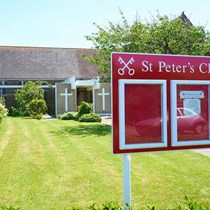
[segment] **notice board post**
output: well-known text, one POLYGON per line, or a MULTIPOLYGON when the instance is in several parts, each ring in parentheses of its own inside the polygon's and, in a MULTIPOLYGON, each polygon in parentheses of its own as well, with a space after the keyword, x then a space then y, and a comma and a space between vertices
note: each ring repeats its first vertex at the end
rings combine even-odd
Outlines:
MULTIPOLYGON (((210 148, 210 57, 194 56, 168 55, 138 54, 140 53, 112 53, 111 57, 112 81, 112 120, 113 154, 128 154, 144 152, 167 151, 189 149, 206 148, 210 148)), ((129 170, 130 166, 130 156, 124 156, 124 177, 129 177, 130 172, 126 175, 125 170, 129 170)), ((128 196, 125 200, 130 202, 132 196, 128 196)), ((130 180, 124 180, 124 186, 126 182, 130 186, 130 180)))
POLYGON ((124 194, 123 199, 125 207, 126 210, 127 206, 125 204, 131 205, 131 159, 130 154, 124 154, 123 157, 123 190, 124 194))

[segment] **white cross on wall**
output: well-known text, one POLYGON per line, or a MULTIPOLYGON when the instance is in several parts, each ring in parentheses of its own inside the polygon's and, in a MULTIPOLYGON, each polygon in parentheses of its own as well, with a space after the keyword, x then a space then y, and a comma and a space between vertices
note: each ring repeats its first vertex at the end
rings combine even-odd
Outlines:
POLYGON ((102 93, 98 93, 99 96, 102 96, 102 107, 103 113, 105 110, 105 96, 108 96, 109 94, 110 93, 105 93, 105 88, 102 88, 102 93))
POLYGON ((65 97, 64 101, 65 99, 65 112, 68 112, 68 96, 71 96, 73 94, 69 93, 68 94, 68 90, 69 89, 65 88, 65 92, 60 94, 60 96, 64 96, 65 97))

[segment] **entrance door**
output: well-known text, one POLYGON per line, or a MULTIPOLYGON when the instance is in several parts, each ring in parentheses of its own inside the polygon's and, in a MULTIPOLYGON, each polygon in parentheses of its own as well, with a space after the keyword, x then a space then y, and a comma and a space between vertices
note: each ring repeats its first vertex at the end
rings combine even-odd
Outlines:
POLYGON ((55 116, 55 89, 51 88, 47 88, 46 90, 45 88, 44 97, 44 98, 46 102, 48 109, 47 113, 52 116, 55 116))
POLYGON ((77 90, 77 106, 79 106, 82 102, 83 101, 90 103, 94 103, 93 102, 92 90, 89 88, 82 87, 78 87, 77 90))

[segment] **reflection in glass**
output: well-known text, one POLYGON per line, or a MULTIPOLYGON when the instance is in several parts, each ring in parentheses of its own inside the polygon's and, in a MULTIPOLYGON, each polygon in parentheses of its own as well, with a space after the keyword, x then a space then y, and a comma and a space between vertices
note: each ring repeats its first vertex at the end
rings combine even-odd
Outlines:
POLYGON ((162 111, 161 90, 162 92, 161 85, 156 85, 142 84, 140 85, 130 84, 125 86, 125 91, 126 95, 125 102, 126 109, 125 114, 125 118, 126 140, 126 144, 139 143, 143 143, 162 142, 162 111))
POLYGON ((177 108, 177 117, 178 129, 178 133, 183 133, 186 131, 191 131, 195 134, 201 134, 203 131, 206 124, 206 122, 202 116, 201 116, 193 110, 188 108, 177 108))
POLYGON ((187 85, 181 84, 177 86, 177 125, 178 137, 178 141, 182 142, 185 141, 204 140, 208 140, 209 138, 208 123, 208 85, 187 85))

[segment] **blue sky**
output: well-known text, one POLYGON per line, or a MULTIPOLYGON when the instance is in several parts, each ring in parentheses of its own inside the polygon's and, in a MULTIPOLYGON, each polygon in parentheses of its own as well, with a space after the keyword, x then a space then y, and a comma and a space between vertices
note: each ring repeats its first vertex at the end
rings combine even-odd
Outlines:
POLYGON ((206 26, 206 29, 210 31, 210 11, 209 13, 210 4, 210 0, 201 0, 197 1, 187 0, 176 0, 172 1, 166 0, 85 0, 0 0, 0 12, 1 16, 0 21, 1 32, 0 33, 0 46, 26 46, 49 47, 83 48, 88 48, 92 47, 92 42, 88 41, 84 38, 85 35, 89 35, 93 32, 97 32, 97 28, 93 24, 93 22, 105 27, 109 21, 116 23, 120 20, 119 8, 122 10, 127 20, 131 23, 135 18, 136 13, 138 13, 142 20, 150 20, 152 15, 157 14, 157 9, 161 15, 176 16, 180 15, 183 10, 194 25, 199 25, 206 26))

